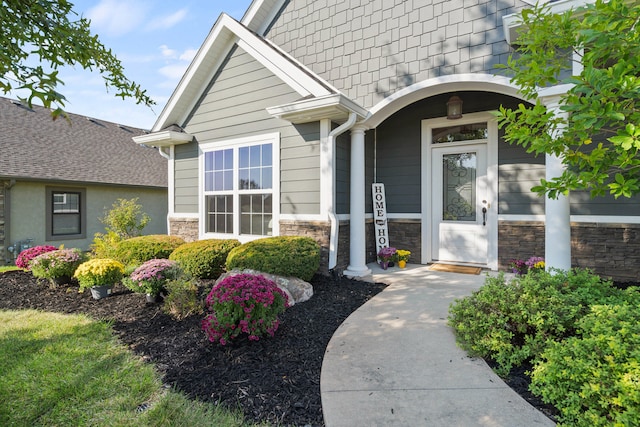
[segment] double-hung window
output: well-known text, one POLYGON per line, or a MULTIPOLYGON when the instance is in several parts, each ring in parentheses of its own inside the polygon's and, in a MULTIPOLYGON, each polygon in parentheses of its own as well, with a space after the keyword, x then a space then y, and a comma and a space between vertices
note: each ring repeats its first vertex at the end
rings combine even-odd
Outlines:
POLYGON ((47 187, 46 192, 47 203, 46 222, 46 240, 85 238, 85 216, 86 212, 85 205, 85 189, 57 188, 47 187))
POLYGON ((201 144, 201 182, 202 190, 201 231, 203 235, 214 236, 219 235, 234 236, 248 240, 255 237, 277 235, 278 187, 278 168, 279 134, 244 138, 232 141, 201 144))

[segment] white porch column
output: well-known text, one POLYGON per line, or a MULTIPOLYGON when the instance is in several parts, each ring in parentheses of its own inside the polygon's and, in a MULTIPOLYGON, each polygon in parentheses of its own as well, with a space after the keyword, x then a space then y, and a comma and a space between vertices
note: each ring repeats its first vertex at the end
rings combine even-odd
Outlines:
MULTIPOLYGON (((547 198, 545 201, 545 266, 546 270, 553 268, 564 270, 569 270, 571 267, 571 237, 570 214, 570 205, 568 196, 561 195, 556 199, 551 199, 547 198)), ((546 154, 545 159, 545 176, 546 180, 550 180, 561 175, 565 168, 560 158, 554 155, 546 154)), ((560 94, 554 94, 553 96, 541 97, 542 102, 557 116, 567 114, 559 109, 560 94)))
POLYGON ((349 264, 347 268, 343 273, 345 276, 356 277, 361 277, 371 274, 371 270, 366 266, 366 244, 365 221, 365 128, 356 125, 351 131, 351 154, 350 197, 350 251, 349 264))

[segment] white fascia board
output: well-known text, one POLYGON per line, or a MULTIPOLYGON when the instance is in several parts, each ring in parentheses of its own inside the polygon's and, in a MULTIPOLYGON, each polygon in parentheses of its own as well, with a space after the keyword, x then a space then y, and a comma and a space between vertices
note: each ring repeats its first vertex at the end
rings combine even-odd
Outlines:
POLYGON ((221 14, 175 89, 153 127, 152 132, 158 131, 174 124, 183 125, 182 121, 189 113, 210 81, 232 47, 236 40, 235 36, 230 32, 225 24, 231 18, 225 14, 221 14))
POLYGON ((137 136, 132 138, 137 144, 155 147, 166 147, 184 144, 193 141, 193 135, 187 133, 172 131, 161 131, 159 132, 154 132, 149 134, 137 136))
POLYGON ((542 101, 543 103, 550 102, 554 100, 558 100, 576 85, 572 84, 561 84, 559 85, 546 87, 538 89, 538 96, 542 101))
POLYGON ((260 35, 264 35, 267 29, 275 18, 277 14, 283 6, 286 0, 254 0, 245 13, 241 21, 241 23, 251 30, 260 35))
MULTIPOLYGON (((517 40, 518 32, 524 30, 525 25, 520 18, 518 13, 502 16, 506 42, 510 45, 517 40)), ((560 14, 569 11, 574 10, 595 2, 592 0, 562 0, 549 4, 549 8, 553 14, 560 14)), ((540 2, 544 4, 549 2, 540 2)))
POLYGON ((292 103, 266 108, 271 115, 288 121, 295 124, 305 123, 325 119, 329 119, 340 122, 347 119, 350 113, 355 113, 361 118, 366 118, 369 113, 368 111, 342 94, 333 94, 325 96, 301 100, 292 103))
POLYGON ((226 14, 222 14, 214 26, 178 85, 158 119, 152 130, 156 131, 173 124, 182 125, 211 81, 235 43, 302 96, 323 96, 331 93, 330 87, 317 78, 301 65, 293 62, 291 58, 279 51, 272 45, 261 39, 242 25, 226 14))

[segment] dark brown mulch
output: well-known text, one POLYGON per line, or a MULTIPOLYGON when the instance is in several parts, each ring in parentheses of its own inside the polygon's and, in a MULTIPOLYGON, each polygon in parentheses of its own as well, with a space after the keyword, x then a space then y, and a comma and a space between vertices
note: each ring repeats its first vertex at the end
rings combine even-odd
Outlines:
MULTIPOLYGON (((0 274, 0 309, 34 309, 67 313, 85 313, 97 319, 110 320, 121 340, 135 352, 156 365, 163 376, 163 381, 192 397, 232 407, 240 406, 247 419, 285 425, 310 426, 323 426, 319 384, 321 364, 326 346, 337 327, 358 307, 385 288, 385 284, 373 284, 341 278, 335 279, 318 275, 313 279, 314 297, 289 309, 281 317, 282 323, 275 337, 253 342, 246 340, 224 347, 209 342, 199 326, 204 315, 197 315, 178 321, 163 313, 159 304, 147 304, 143 295, 132 293, 121 287, 116 287, 111 297, 98 301, 92 299, 89 293, 79 294, 75 286, 50 289, 46 283, 36 281, 30 273, 16 271, 0 274)), ((528 391, 530 381, 525 372, 531 367, 523 366, 513 370, 505 380, 513 389, 553 420, 557 414, 555 408, 542 402, 528 391)), ((638 283, 616 283, 621 289, 638 283)), ((212 287, 212 281, 205 286, 212 287)))
POLYGON ((240 406, 247 420, 262 421, 274 424, 303 426, 308 425, 319 426, 323 425, 320 395, 320 370, 326 346, 337 327, 357 308, 387 286, 382 284, 374 284, 341 278, 334 279, 317 275, 312 281, 315 295, 308 301, 291 307, 280 317, 281 325, 274 337, 252 342, 245 339, 224 347, 209 342, 201 328, 202 314, 177 321, 162 312, 159 304, 147 304, 144 295, 132 293, 121 287, 115 287, 113 296, 98 301, 92 299, 89 292, 79 294, 74 286, 50 289, 46 283, 37 281, 30 273, 17 271, 0 274, 0 309, 34 309, 66 313, 85 313, 97 319, 110 320, 119 338, 135 352, 155 364, 163 376, 163 381, 192 397, 232 407, 240 406))

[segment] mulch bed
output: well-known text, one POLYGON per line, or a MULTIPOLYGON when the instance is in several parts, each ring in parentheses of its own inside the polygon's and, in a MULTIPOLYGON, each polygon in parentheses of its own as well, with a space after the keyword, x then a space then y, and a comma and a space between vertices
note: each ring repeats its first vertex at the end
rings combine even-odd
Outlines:
MULTIPOLYGON (((161 311, 160 304, 147 304, 144 295, 132 293, 121 286, 115 287, 113 296, 100 300, 92 299, 89 292, 79 294, 76 287, 49 288, 47 283, 39 282, 28 272, 12 271, 0 274, 0 309, 33 309, 65 313, 85 313, 97 319, 111 321, 120 339, 136 353, 156 365, 163 378, 163 382, 192 397, 230 407, 240 407, 248 421, 259 421, 282 425, 310 426, 323 426, 320 392, 320 370, 326 346, 337 327, 356 309, 385 288, 385 284, 375 284, 341 278, 334 279, 318 275, 311 282, 314 288, 314 295, 309 301, 295 305, 280 316, 281 324, 274 337, 252 342, 247 339, 223 346, 209 342, 201 327, 202 314, 177 321, 161 311)), ((203 288, 203 296, 211 288, 213 282, 209 281, 203 288)))
MULTIPOLYGON (((337 327, 356 309, 385 288, 385 284, 375 284, 341 278, 333 278, 317 275, 311 282, 314 288, 314 296, 308 301, 289 308, 281 317, 281 325, 274 338, 267 338, 254 342, 244 339, 224 347, 209 342, 201 328, 202 314, 177 321, 160 310, 161 304, 147 304, 144 295, 132 293, 123 287, 115 287, 113 296, 98 301, 91 298, 89 292, 79 294, 76 287, 49 288, 47 282, 39 282, 28 272, 13 271, 0 274, 0 309, 33 309, 66 313, 85 313, 97 319, 111 321, 116 332, 121 340, 144 359, 154 363, 163 377, 163 381, 191 397, 234 408, 239 406, 247 420, 283 425, 308 426, 323 426, 320 392, 320 370, 326 346, 337 327)), ((528 391, 530 381, 526 373, 530 366, 513 369, 505 382, 552 420, 559 414, 553 406, 546 405, 528 391)), ((203 298, 213 285, 213 281, 203 282, 203 298)), ((638 283, 616 283, 621 289, 638 283)))

